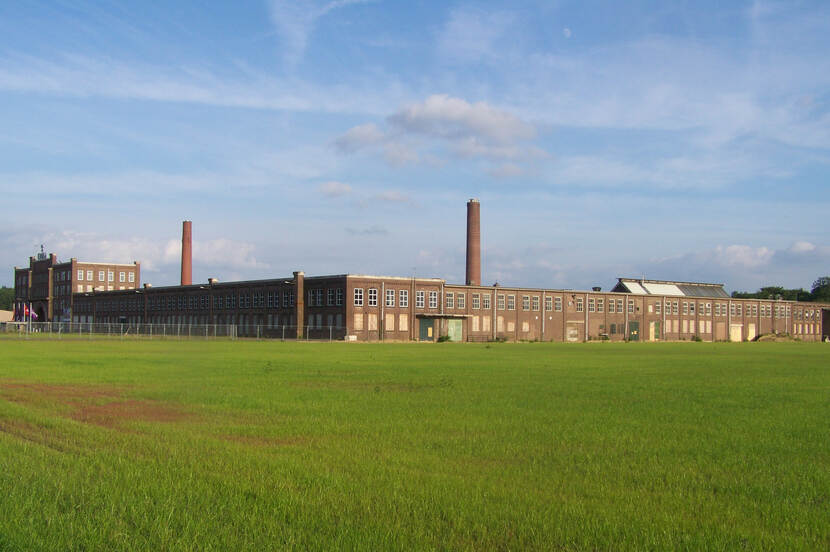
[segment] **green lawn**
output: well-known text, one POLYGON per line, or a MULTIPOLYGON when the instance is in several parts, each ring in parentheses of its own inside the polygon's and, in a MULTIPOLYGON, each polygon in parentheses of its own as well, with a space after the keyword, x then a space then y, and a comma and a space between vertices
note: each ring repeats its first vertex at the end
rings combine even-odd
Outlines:
POLYGON ((778 343, 400 345, 207 341, 52 341, 0 339, 0 550, 55 550, 478 549, 633 549, 712 549, 827 550, 830 546, 830 347, 822 344, 778 343))

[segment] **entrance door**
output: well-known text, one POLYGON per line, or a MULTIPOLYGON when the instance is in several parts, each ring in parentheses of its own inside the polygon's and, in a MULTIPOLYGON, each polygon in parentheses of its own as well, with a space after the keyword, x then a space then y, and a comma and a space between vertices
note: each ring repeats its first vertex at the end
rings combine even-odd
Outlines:
POLYGON ((733 342, 738 342, 742 341, 742 324, 734 324, 730 326, 730 333, 729 340, 733 342))
POLYGON ((661 323, 660 321, 653 321, 649 323, 649 341, 655 341, 660 339, 660 335, 661 323))
POLYGON ((629 341, 639 341, 639 321, 629 321, 629 341))
POLYGON ((749 323, 747 328, 747 340, 749 341, 753 341, 756 337, 756 327, 754 323, 749 323))
POLYGON ((447 321, 448 323, 448 336, 450 341, 455 342, 460 342, 462 339, 462 320, 455 319, 451 319, 447 321))
POLYGON ((427 319, 421 318, 419 326, 419 337, 420 341, 434 341, 434 319, 427 319))

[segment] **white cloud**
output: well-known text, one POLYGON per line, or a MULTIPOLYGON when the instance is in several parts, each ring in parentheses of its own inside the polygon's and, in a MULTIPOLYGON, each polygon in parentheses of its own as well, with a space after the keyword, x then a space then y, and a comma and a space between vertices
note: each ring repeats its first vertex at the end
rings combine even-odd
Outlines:
POLYGON ((437 43, 440 55, 444 60, 465 62, 486 61, 493 57, 498 55, 498 47, 515 21, 515 17, 507 12, 489 12, 468 7, 451 10, 449 18, 437 37, 437 43))
POLYGON ((447 139, 460 139, 473 137, 493 143, 505 144, 520 140, 528 140, 535 137, 535 128, 512 114, 494 107, 484 102, 470 103, 462 99, 440 94, 428 97, 425 101, 406 106, 388 118, 390 125, 409 133, 415 133, 447 139))
POLYGON ((364 148, 378 144, 384 141, 386 137, 384 132, 380 130, 376 124, 372 123, 367 123, 353 127, 334 141, 334 145, 340 152, 347 153, 352 153, 364 148))
POLYGON ((562 33, 565 38, 568 39, 572 36, 572 32, 571 29, 566 27, 565 29, 564 27, 562 33))
POLYGON ((352 192, 352 187, 348 184, 338 181, 330 181, 322 183, 318 187, 318 191, 324 195, 333 198, 348 195, 352 192))

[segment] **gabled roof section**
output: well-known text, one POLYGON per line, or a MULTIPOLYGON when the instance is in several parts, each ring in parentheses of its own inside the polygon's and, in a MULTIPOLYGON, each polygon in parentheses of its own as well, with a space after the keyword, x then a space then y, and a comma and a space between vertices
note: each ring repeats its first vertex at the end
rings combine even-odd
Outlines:
POLYGON ((729 296, 723 288, 722 284, 652 280, 629 278, 618 278, 618 282, 612 291, 644 295, 677 296, 719 298, 728 298, 729 296))

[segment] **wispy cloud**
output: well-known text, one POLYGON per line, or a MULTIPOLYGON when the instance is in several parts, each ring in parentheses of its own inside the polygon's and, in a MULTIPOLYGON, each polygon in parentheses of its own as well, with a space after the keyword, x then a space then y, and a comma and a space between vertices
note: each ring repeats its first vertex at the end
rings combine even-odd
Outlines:
POLYGON ((318 191, 327 197, 334 198, 348 195, 352 193, 352 187, 348 184, 338 181, 328 181, 318 185, 318 191))
POLYGON ((282 41, 283 58, 288 66, 292 67, 301 61, 307 47, 310 36, 313 32, 317 21, 336 9, 351 5, 368 3, 373 0, 338 0, 323 2, 314 1, 280 0, 271 0, 270 9, 271 19, 282 41))

